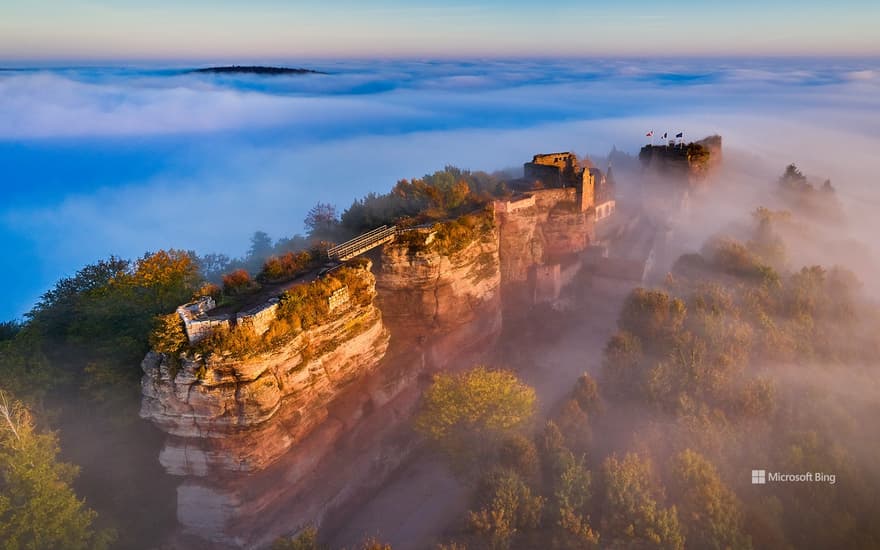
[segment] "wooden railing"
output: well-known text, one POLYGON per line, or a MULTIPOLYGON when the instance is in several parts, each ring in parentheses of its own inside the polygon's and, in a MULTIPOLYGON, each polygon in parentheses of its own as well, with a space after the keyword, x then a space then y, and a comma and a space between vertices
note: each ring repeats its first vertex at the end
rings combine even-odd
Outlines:
POLYGON ((353 258, 387 242, 394 240, 397 232, 396 226, 382 226, 378 228, 354 238, 348 241, 328 249, 328 256, 331 260, 340 261, 344 261, 353 258))

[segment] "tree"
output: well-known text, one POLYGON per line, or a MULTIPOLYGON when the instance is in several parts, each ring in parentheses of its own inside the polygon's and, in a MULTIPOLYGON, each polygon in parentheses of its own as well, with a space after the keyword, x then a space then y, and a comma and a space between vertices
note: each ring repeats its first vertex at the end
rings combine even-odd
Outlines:
POLYGON ((319 202, 310 209, 304 221, 305 228, 306 228, 310 239, 315 239, 332 240, 339 223, 339 218, 335 206, 328 203, 319 202))
POLYGON ((251 278, 250 274, 245 269, 239 269, 223 276, 223 292, 229 295, 236 295, 246 293, 256 289, 256 284, 251 278))
POLYGON ((22 325, 18 322, 13 320, 13 321, 0 322, 0 342, 11 340, 21 331, 22 325))
POLYGON ((599 395, 598 385, 594 378, 588 373, 584 373, 578 379, 572 394, 572 398, 576 400, 581 409, 590 416, 598 415, 602 410, 602 406, 599 395))
POLYGON ((499 464, 516 472, 526 481, 534 482, 538 480, 540 475, 540 463, 537 450, 535 444, 528 438, 520 434, 513 434, 504 439, 499 449, 499 464))
POLYGON ((746 549, 751 548, 750 538, 743 533, 743 516, 739 501, 731 490, 724 484, 712 463, 697 452, 688 449, 673 457, 670 486, 670 498, 675 501, 682 523, 682 531, 690 548, 724 550, 746 549))
POLYGON ((485 456, 504 435, 525 427, 535 412, 536 398, 534 389, 520 382, 513 373, 505 370, 492 370, 479 366, 469 371, 458 374, 436 374, 432 383, 423 395, 422 402, 415 421, 417 430, 438 444, 453 457, 463 458, 469 455, 485 456))
POLYGON ((22 404, 13 400, 4 392, 0 390, 0 547, 5 549, 58 550, 99 549, 108 547, 113 538, 111 531, 95 531, 92 525, 97 515, 77 498, 70 485, 77 473, 77 467, 56 460, 59 449, 54 433, 37 433, 29 413, 22 404))
POLYGON ((779 185, 786 189, 799 190, 806 189, 808 186, 811 190, 813 188, 807 183, 807 179, 795 164, 789 164, 786 168, 783 174, 779 179, 779 185))
POLYGON ((641 364, 643 360, 642 346, 639 337, 627 331, 618 331, 611 338, 606 345, 603 356, 602 377, 603 387, 612 397, 630 397, 639 395, 641 384, 641 364))
POLYGON ((591 472, 586 468, 583 457, 577 460, 571 452, 562 454, 559 475, 555 481, 554 492, 554 497, 557 507, 557 525, 573 537, 579 546, 598 544, 599 536, 590 525, 589 508, 592 497, 591 478, 591 472))
POLYGON ((251 238, 251 244, 247 254, 247 260, 248 265, 259 266, 265 258, 272 254, 273 250, 273 245, 272 240, 267 233, 260 231, 256 231, 251 238))
POLYGON ((609 541, 611 547, 632 545, 645 548, 682 550, 685 544, 675 507, 663 509, 657 501, 660 491, 656 483, 650 462, 634 453, 627 453, 622 460, 614 455, 607 458, 602 464, 602 475, 603 489, 601 499, 602 518, 600 531, 604 540, 609 541))
POLYGON ((683 301, 659 290, 647 290, 643 288, 637 288, 631 292, 626 301, 618 323, 621 329, 629 332, 638 337, 644 347, 648 349, 654 349, 661 346, 679 330, 686 316, 686 307, 683 301))
POLYGON ((494 550, 501 550, 509 548, 513 537, 522 529, 536 529, 540 523, 544 501, 542 497, 533 495, 530 489, 514 471, 507 469, 495 469, 481 481, 477 491, 478 512, 471 511, 468 515, 471 528, 489 539, 489 546, 494 550))
POLYGON ((270 550, 320 550, 324 547, 318 543, 318 530, 313 526, 308 526, 295 536, 291 537, 281 537, 275 540, 270 550))
POLYGON ((229 270, 231 260, 228 255, 217 253, 211 253, 199 257, 198 260, 201 272, 205 279, 215 283, 220 282, 223 273, 229 270))

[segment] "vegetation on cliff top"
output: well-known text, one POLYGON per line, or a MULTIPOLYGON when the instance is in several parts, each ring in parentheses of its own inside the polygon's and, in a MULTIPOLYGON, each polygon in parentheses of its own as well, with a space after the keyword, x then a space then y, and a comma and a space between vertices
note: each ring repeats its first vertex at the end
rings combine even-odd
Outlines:
MULTIPOLYGON (((309 283, 294 286, 281 295, 277 311, 266 332, 260 335, 256 333, 251 325, 245 323, 230 327, 220 327, 189 349, 184 345, 183 352, 197 354, 205 358, 209 357, 243 359, 278 349, 301 333, 326 321, 331 314, 328 301, 333 292, 343 287, 348 287, 349 303, 357 307, 368 306, 372 301, 370 275, 364 272, 368 264, 367 260, 355 260, 309 283)), ((167 346, 172 349, 180 342, 179 333, 165 329, 169 337, 167 346)))

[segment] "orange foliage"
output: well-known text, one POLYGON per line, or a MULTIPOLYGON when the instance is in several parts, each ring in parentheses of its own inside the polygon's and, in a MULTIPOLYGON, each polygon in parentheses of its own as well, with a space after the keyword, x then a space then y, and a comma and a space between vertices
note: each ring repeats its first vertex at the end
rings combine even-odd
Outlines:
POLYGON ((239 269, 223 276, 223 283, 224 291, 228 294, 233 294, 238 293, 248 288, 252 285, 252 281, 248 272, 243 269, 239 269))
POLYGON ((308 252, 289 252, 280 256, 272 256, 265 262, 259 278, 270 281, 292 278, 309 268, 313 262, 313 256, 308 252))

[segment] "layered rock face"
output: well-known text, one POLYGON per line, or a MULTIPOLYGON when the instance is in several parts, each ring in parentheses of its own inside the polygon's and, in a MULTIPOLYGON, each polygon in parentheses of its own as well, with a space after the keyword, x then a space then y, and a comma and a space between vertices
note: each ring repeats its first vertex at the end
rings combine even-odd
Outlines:
POLYGON ((333 311, 330 316, 273 352, 243 360, 187 358, 175 368, 168 358, 152 352, 144 360, 142 415, 170 434, 160 459, 169 472, 185 477, 178 491, 178 518, 184 530, 209 539, 245 548, 265 544, 308 523, 338 525, 345 520, 345 512, 375 490, 406 457, 414 440, 408 423, 428 373, 441 369, 467 368, 493 354, 502 326, 502 289, 524 297, 527 311, 538 295, 556 299, 573 269, 563 263, 592 242, 593 210, 579 211, 574 188, 536 191, 525 203, 499 214, 489 212, 401 234, 395 242, 384 245, 373 275, 365 269, 371 301, 333 311))
POLYGON ((424 347, 425 358, 434 368, 442 368, 453 358, 460 356, 464 348, 490 343, 501 331, 499 238, 497 227, 493 222, 485 227, 478 228, 467 242, 459 243, 454 251, 447 251, 433 229, 414 230, 406 238, 384 246, 377 281, 379 305, 394 337, 413 346, 424 347))
POLYGON ((539 291, 544 282, 539 279, 547 272, 556 273, 556 268, 550 271, 538 269, 542 267, 566 265, 593 242, 595 233, 595 218, 593 208, 582 212, 578 206, 576 189, 571 188, 531 191, 530 196, 534 198, 534 204, 525 208, 511 209, 497 214, 500 234, 499 254, 501 282, 504 293, 504 307, 506 315, 527 310, 534 302, 550 296, 539 291))
POLYGON ((352 304, 332 312, 325 322, 302 332, 289 342, 273 352, 242 360, 215 358, 185 357, 177 364, 169 358, 151 351, 143 361, 142 400, 141 416, 154 422, 170 436, 160 458, 169 472, 180 475, 204 476, 221 471, 247 472, 262 469, 287 451, 327 417, 327 404, 347 386, 375 368, 387 350, 389 334, 372 299, 375 295, 374 279, 366 268, 357 275, 368 280, 369 304, 361 306, 352 304))

